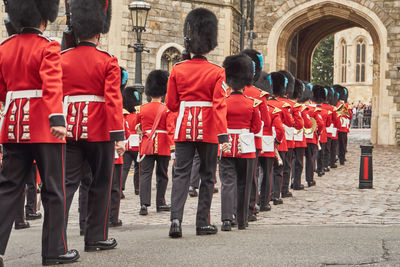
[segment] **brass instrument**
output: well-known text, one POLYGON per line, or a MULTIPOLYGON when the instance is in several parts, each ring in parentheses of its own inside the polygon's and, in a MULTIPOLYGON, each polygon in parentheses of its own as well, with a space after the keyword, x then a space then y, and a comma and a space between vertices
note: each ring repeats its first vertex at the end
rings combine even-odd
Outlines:
POLYGON ((350 113, 348 109, 344 103, 342 104, 337 108, 336 113, 340 116, 346 116, 350 117, 350 113))
POLYGON ((310 118, 311 124, 312 122, 312 127, 308 129, 305 128, 304 131, 306 135, 309 135, 314 134, 314 133, 317 128, 317 123, 315 119, 314 118, 310 118))

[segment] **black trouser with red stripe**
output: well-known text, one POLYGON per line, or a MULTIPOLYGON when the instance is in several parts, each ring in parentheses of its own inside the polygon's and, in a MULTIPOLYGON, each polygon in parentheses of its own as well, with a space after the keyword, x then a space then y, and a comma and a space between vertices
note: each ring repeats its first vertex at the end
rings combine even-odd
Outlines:
POLYGON ((286 154, 285 159, 282 159, 284 163, 283 168, 283 180, 281 192, 283 193, 287 193, 289 192, 289 188, 291 171, 291 167, 294 149, 292 148, 288 148, 288 152, 286 154))
POLYGON ((252 180, 250 197, 249 210, 249 215, 251 214, 255 214, 256 212, 255 206, 258 201, 259 196, 258 195, 259 190, 258 189, 258 175, 255 174, 257 174, 258 164, 258 156, 260 152, 260 151, 258 148, 256 151, 256 156, 255 160, 253 164, 254 164, 253 169, 254 167, 254 176, 252 180))
POLYGON ((334 166, 336 162, 337 149, 338 139, 332 139, 331 142, 330 155, 329 159, 330 165, 330 167, 334 166))
POLYGON ((196 219, 196 226, 200 227, 209 225, 210 223, 209 216, 213 193, 217 161, 218 145, 216 144, 201 142, 176 142, 176 159, 174 168, 174 172, 171 196, 171 220, 176 219, 182 221, 183 217, 184 207, 188 195, 190 180, 190 174, 192 167, 194 155, 196 150, 198 151, 200 159, 200 168, 199 172, 201 181, 200 185, 197 214, 196 219))
MULTIPOLYGON (((272 199, 279 199, 281 194, 283 178, 283 173, 284 165, 279 165, 277 160, 274 161, 273 170, 273 186, 272 199)), ((286 151, 279 151, 279 154, 283 162, 285 162, 286 151)))
POLYGON ((324 168, 328 168, 330 164, 330 157, 331 153, 332 139, 328 137, 328 139, 326 145, 324 149, 323 158, 323 166, 324 168))
POLYGON ((301 184, 301 176, 303 171, 304 159, 305 152, 306 148, 302 147, 296 147, 294 150, 294 158, 295 162, 294 167, 294 175, 293 184, 294 188, 299 188, 301 184))
POLYGON ((327 143, 320 143, 321 149, 322 150, 318 150, 317 159, 317 172, 322 172, 324 169, 325 149, 326 150, 327 143))
POLYGON ((138 152, 139 151, 126 151, 123 156, 123 161, 124 161, 122 169, 122 182, 121 187, 123 192, 125 190, 126 182, 131 166, 132 162, 134 162, 134 173, 133 180, 134 188, 135 190, 139 190, 139 163, 137 162, 138 152))
POLYGON ((347 133, 343 132, 339 132, 338 138, 339 146, 339 154, 338 152, 340 164, 344 164, 346 151, 347 143, 347 133))
POLYGON ((255 164, 256 159, 234 158, 223 157, 220 161, 220 178, 222 186, 221 193, 221 220, 224 221, 226 220, 233 221, 233 215, 236 214, 239 227, 240 226, 245 226, 248 215, 252 180, 254 180, 255 164), (238 199, 234 199, 236 195, 238 199), (235 200, 237 204, 235 206, 235 200))
POLYGON ((146 155, 140 164, 140 174, 139 179, 140 183, 140 205, 151 206, 151 191, 152 179, 154 168, 156 162, 156 186, 157 190, 156 197, 156 207, 161 206, 166 204, 165 198, 165 194, 167 189, 168 181, 168 167, 170 159, 170 156, 152 155, 146 155))
POLYGON ((82 178, 80 182, 79 191, 79 218, 80 228, 83 232, 86 228, 86 224, 88 204, 88 193, 90 185, 92 181, 92 173, 89 165, 86 161, 82 169, 82 178))
POLYGON ((193 161, 191 173, 190 178, 190 186, 196 189, 200 188, 199 187, 200 179, 199 171, 200 167, 200 160, 198 152, 196 151, 193 161))
POLYGON ((305 151, 306 164, 305 165, 305 173, 306 181, 309 182, 315 181, 314 180, 315 162, 315 158, 317 151, 317 145, 312 143, 307 143, 307 147, 305 151))
POLYGON ((115 223, 117 223, 119 218, 119 214, 121 197, 121 193, 122 189, 121 190, 122 174, 122 164, 115 164, 114 167, 111 195, 111 205, 110 218, 110 222, 115 223))
POLYGON ((110 208, 109 206, 110 202, 111 184, 113 170, 114 156, 114 146, 112 142, 104 142, 68 141, 67 146, 66 184, 67 202, 67 212, 69 212, 74 195, 80 184, 83 175, 82 175, 85 162, 89 164, 93 179, 90 185, 88 195, 87 216, 85 236, 85 242, 99 241, 108 239, 108 221, 110 208))
POLYGON ((3 160, 3 165, 0 174, 0 255, 4 255, 12 227, 17 211, 16 207, 21 198, 25 185, 25 179, 32 169, 33 160, 36 160, 43 186, 42 189, 42 201, 44 209, 44 215, 42 237, 42 257, 55 257, 66 253, 67 249, 66 241, 65 220, 65 193, 64 182, 65 144, 45 143, 19 144, 11 143, 9 144, 3 144, 4 149, 3 160))
POLYGON ((15 223, 23 223, 25 220, 25 215, 23 214, 35 214, 36 212, 37 201, 36 176, 36 164, 35 162, 32 166, 32 170, 27 174, 25 181, 26 185, 24 186, 24 190, 20 196, 20 201, 19 199, 17 208, 18 209, 15 220, 15 223), (26 199, 26 206, 24 206, 25 204, 25 197, 26 199))
POLYGON ((260 197, 260 206, 264 206, 269 203, 271 199, 272 185, 272 169, 274 162, 275 159, 271 157, 259 157, 259 161, 263 170, 263 174, 261 182, 260 197))

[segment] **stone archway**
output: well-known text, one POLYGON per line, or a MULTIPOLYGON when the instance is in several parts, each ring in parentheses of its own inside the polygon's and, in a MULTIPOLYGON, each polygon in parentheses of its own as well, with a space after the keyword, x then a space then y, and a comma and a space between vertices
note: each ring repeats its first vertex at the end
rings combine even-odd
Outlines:
POLYGON ((268 61, 266 64, 266 71, 273 71, 281 69, 289 69, 295 72, 298 78, 306 80, 310 80, 312 55, 318 43, 326 37, 342 30, 357 26, 366 29, 370 34, 374 43, 374 54, 373 67, 374 71, 373 84, 373 98, 372 131, 371 142, 375 144, 395 144, 396 126, 391 117, 391 112, 397 108, 393 103, 393 98, 389 96, 387 89, 387 81, 385 77, 387 69, 387 30, 385 25, 377 14, 366 7, 351 1, 329 0, 312 0, 296 6, 288 10, 276 21, 269 34, 266 52, 268 61), (293 47, 290 42, 295 38, 299 41, 296 52, 293 57, 293 47))

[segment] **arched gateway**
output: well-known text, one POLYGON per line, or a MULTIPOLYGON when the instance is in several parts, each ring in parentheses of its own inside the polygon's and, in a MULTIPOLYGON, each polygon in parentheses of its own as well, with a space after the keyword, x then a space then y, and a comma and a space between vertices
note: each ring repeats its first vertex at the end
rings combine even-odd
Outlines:
MULTIPOLYGON (((393 79, 398 79, 397 68, 389 63, 390 56, 388 44, 388 29, 393 22, 390 16, 380 9, 376 1, 361 1, 364 5, 354 1, 329 0, 325 1, 316 0, 310 1, 288 1, 275 10, 273 15, 268 17, 268 22, 256 25, 259 37, 255 42, 255 47, 260 50, 266 55, 265 66, 267 72, 282 69, 287 69, 294 73, 302 80, 311 80, 311 64, 313 52, 320 41, 332 34, 353 27, 361 27, 368 31, 373 39, 374 47, 373 72, 373 83, 372 98, 373 102, 372 131, 371 141, 375 144, 396 144, 396 119, 399 115, 396 98, 391 97, 392 93, 396 88, 390 85, 393 79), (269 28, 267 35, 265 27, 269 28)), ((256 10, 261 14, 271 6, 265 5, 259 5, 256 10)))

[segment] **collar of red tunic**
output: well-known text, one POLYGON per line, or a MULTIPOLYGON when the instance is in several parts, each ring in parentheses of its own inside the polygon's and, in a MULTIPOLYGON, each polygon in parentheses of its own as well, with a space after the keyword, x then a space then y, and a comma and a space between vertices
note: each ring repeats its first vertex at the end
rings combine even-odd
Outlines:
POLYGON ((200 55, 197 55, 193 56, 193 59, 202 59, 207 61, 207 58, 204 56, 200 55))
POLYGON ((42 33, 39 29, 33 28, 23 28, 23 31, 22 29, 21 34, 42 34, 42 33))
POLYGON ((77 45, 80 46, 84 46, 95 47, 97 46, 93 43, 89 42, 81 42, 77 45))
POLYGON ((243 93, 239 91, 236 91, 232 90, 231 95, 237 95, 235 94, 239 95, 243 95, 243 93))

